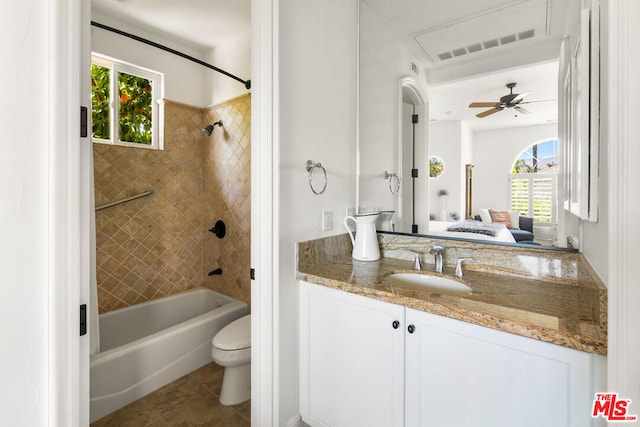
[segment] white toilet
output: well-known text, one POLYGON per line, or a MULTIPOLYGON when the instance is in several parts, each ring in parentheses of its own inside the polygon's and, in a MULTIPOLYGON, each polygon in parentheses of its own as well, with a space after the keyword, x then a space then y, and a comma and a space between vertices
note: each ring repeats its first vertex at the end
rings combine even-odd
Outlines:
POLYGON ((216 334, 212 341, 212 358, 219 365, 225 368, 220 398, 220 404, 225 405, 237 405, 250 399, 251 391, 250 359, 251 353, 251 315, 247 315, 234 321, 223 328, 216 334))

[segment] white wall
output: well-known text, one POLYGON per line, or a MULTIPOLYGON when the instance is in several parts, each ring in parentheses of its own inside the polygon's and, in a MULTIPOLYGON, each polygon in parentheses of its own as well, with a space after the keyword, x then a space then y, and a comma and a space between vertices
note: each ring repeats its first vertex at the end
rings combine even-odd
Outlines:
MULTIPOLYGON (((399 145, 399 128, 401 89, 400 78, 412 75, 425 90, 424 73, 417 77, 411 70, 411 63, 416 62, 409 53, 394 37, 392 32, 385 28, 367 5, 361 1, 360 10, 360 59, 359 127, 359 138, 360 142, 359 153, 359 205, 364 208, 380 208, 386 210, 398 210, 401 195, 392 195, 387 182, 384 178, 385 171, 400 173, 402 180, 407 184, 411 179, 411 170, 399 171, 398 149, 399 145)), ((426 126, 427 118, 423 116, 421 123, 426 126)), ((426 140, 416 142, 423 145, 427 144, 426 140)))
POLYGON ((0 124, 3 134, 0 140, 0 196, 1 200, 0 221, 3 225, 2 240, 0 244, 0 266, 2 273, 2 284, 0 288, 0 335, 3 339, 3 349, 0 353, 0 376, 2 380, 0 391, 0 417, 2 425, 44 426, 49 424, 48 414, 51 395, 49 389, 48 342, 49 338, 47 288, 50 284, 49 246, 47 241, 50 221, 48 214, 48 168, 49 96, 49 50, 49 0, 34 0, 27 2, 12 2, 4 4, 0 20, 0 53, 6 66, 0 67, 0 81, 4 82, 5 101, 0 106, 0 124))
POLYGON ((273 154, 279 157, 279 177, 278 220, 280 232, 278 238, 280 264, 279 283, 275 283, 277 323, 276 340, 276 362, 279 371, 276 378, 278 415, 274 425, 283 426, 299 415, 298 398, 298 286, 295 276, 296 266, 295 243, 325 235, 341 234, 345 232, 342 225, 345 209, 355 205, 356 124, 357 0, 281 0, 279 4, 278 29, 278 89, 276 105, 279 132, 278 151, 273 154), (328 181, 326 192, 318 196, 314 195, 309 187, 305 163, 309 159, 323 164, 327 169, 328 181), (333 230, 321 232, 321 214, 324 209, 333 213, 333 230))
MULTIPOLYGON (((250 79, 251 71, 251 34, 248 28, 247 31, 219 41, 216 48, 210 51, 205 54, 204 61, 228 72, 244 80, 250 79)), ((205 105, 209 106, 244 94, 248 92, 243 83, 240 82, 209 69, 204 69, 205 105)))
MULTIPOLYGON (((170 53, 96 27, 91 27, 92 51, 126 61, 138 66, 145 67, 164 74, 164 97, 173 100, 196 106, 205 106, 209 105, 204 84, 205 80, 205 75, 210 78, 209 70, 200 65, 170 53)), ((150 33, 139 28, 132 27, 113 18, 93 12, 92 20, 151 40, 187 54, 201 60, 205 60, 202 53, 196 51, 167 39, 159 34, 150 33)))
POLYGON ((503 209, 508 209, 510 199, 508 181, 508 177, 516 157, 525 149, 534 143, 553 138, 557 138, 557 123, 550 124, 474 132, 473 138, 473 212, 475 216, 480 208, 503 209))
POLYGON ((429 195, 430 201, 430 214, 435 216, 435 220, 451 220, 451 213, 455 213, 464 220, 465 208, 465 197, 466 185, 465 181, 466 171, 465 165, 471 163, 473 158, 473 133, 465 123, 451 120, 431 122, 429 132, 429 156, 435 156, 441 158, 444 164, 444 171, 440 176, 429 179, 430 183, 429 195), (438 194, 440 190, 445 190, 449 193, 446 198, 446 218, 442 218, 442 210, 443 200, 438 194))

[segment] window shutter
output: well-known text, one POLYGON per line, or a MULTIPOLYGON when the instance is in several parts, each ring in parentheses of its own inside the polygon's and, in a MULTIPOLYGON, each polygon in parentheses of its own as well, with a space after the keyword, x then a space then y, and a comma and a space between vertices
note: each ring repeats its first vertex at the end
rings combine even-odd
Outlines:
POLYGON ((538 223, 556 223, 556 190, 557 180, 555 175, 525 174, 520 174, 516 177, 510 177, 511 209, 515 211, 519 211, 522 216, 526 216, 533 217, 534 221, 538 223))
POLYGON ((526 178, 511 178, 511 210, 520 212, 520 216, 529 216, 529 188, 530 180, 526 178))
POLYGON ((553 180, 550 176, 545 178, 533 178, 533 215, 534 219, 540 222, 550 223, 554 222, 553 213, 553 199, 554 195, 553 188, 553 180))

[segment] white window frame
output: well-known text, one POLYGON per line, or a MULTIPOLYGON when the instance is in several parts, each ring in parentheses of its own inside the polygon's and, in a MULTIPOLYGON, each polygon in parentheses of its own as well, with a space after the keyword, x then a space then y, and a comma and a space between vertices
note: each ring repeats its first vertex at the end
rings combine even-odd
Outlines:
POLYGON ((534 219, 534 224, 539 225, 557 225, 558 221, 558 191, 557 187, 558 183, 558 177, 557 173, 522 173, 518 174, 508 174, 508 185, 509 203, 510 209, 513 204, 512 195, 512 179, 525 179, 529 181, 528 188, 529 188, 528 201, 528 206, 529 216, 534 219), (537 221, 533 216, 533 187, 534 189, 533 181, 537 179, 547 179, 548 177, 552 180, 551 210, 552 220, 550 223, 537 221))
POLYGON ((110 87, 110 139, 92 138, 94 143, 99 143, 113 145, 147 149, 163 150, 163 126, 161 126, 160 110, 160 106, 164 90, 163 84, 164 80, 164 74, 107 56, 92 52, 91 63, 111 70, 110 87), (122 141, 119 138, 119 119, 118 78, 117 78, 119 71, 149 80, 152 86, 152 117, 151 144, 147 144, 122 141))

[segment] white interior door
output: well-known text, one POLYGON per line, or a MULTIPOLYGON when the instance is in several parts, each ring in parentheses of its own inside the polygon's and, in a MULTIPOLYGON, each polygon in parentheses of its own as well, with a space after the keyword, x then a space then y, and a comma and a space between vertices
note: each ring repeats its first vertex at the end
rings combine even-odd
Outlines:
POLYGON ((398 231, 407 233, 411 233, 414 219, 413 214, 414 194, 413 189, 414 181, 411 175, 411 171, 413 167, 413 134, 412 115, 414 112, 414 105, 402 102, 402 113, 401 130, 402 128, 401 165, 400 169, 402 178, 401 185, 401 223, 398 231))

